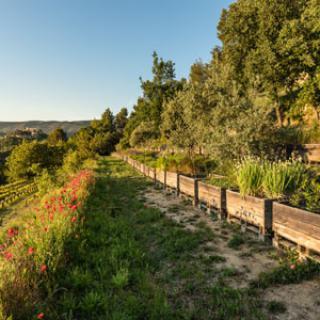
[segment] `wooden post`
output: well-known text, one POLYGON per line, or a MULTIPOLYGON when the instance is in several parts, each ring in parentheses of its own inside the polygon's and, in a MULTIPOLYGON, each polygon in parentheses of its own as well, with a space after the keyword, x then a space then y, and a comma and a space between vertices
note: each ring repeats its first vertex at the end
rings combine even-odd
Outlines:
POLYGON ((180 194, 180 175, 181 174, 177 173, 177 186, 176 195, 179 196, 180 194))
POLYGON ((193 205, 196 207, 198 205, 199 201, 198 190, 199 190, 198 186, 198 182, 199 180, 195 178, 194 181, 194 194, 193 205))

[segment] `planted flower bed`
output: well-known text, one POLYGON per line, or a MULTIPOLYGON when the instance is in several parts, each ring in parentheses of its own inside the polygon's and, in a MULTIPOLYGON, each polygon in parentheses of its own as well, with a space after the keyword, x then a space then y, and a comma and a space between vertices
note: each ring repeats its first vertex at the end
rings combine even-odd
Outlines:
POLYGON ((229 222, 233 218, 237 219, 242 223, 251 225, 257 227, 260 236, 263 238, 271 234, 272 226, 272 200, 260 198, 252 196, 242 196, 240 193, 228 190, 226 192, 226 208, 229 222))
POLYGON ((274 238, 273 242, 276 247, 280 247, 284 245, 290 245, 288 241, 296 245, 296 249, 303 255, 313 258, 315 258, 320 261, 320 215, 297 208, 275 202, 273 205, 273 224, 274 238))
POLYGON ((226 190, 227 189, 203 183, 205 182, 198 181, 198 195, 199 201, 205 203, 208 210, 208 212, 210 212, 212 207, 213 208, 217 209, 220 213, 220 218, 223 218, 224 214, 226 210, 226 190))

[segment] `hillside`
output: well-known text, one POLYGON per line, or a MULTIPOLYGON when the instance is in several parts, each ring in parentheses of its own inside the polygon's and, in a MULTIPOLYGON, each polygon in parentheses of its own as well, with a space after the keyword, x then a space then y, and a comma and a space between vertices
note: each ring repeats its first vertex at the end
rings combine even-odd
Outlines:
POLYGON ((48 133, 59 127, 66 131, 69 136, 72 135, 80 129, 89 125, 91 121, 27 121, 25 122, 0 122, 0 134, 5 133, 16 130, 16 129, 33 128, 41 129, 43 132, 48 133))

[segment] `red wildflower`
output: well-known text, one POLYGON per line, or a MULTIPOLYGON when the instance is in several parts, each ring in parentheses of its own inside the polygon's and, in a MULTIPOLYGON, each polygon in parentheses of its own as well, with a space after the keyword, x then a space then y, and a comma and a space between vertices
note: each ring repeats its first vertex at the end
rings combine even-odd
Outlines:
POLYGON ((42 266, 41 264, 40 271, 43 273, 47 271, 47 267, 44 263, 42 266))
POLYGON ((293 264, 291 266, 290 264, 290 269, 293 270, 297 267, 295 266, 297 265, 293 264))
POLYGON ((17 230, 13 228, 9 228, 7 232, 7 235, 11 238, 17 235, 18 234, 18 230, 17 230))
POLYGON ((76 211, 78 207, 76 206, 78 205, 74 205, 71 207, 72 211, 76 211))
POLYGON ((76 222, 77 218, 78 217, 73 216, 71 219, 71 223, 72 221, 73 223, 76 222))
POLYGON ((12 253, 7 251, 8 252, 4 252, 4 256, 6 260, 10 260, 13 259, 13 254, 12 253))
POLYGON ((29 247, 28 250, 28 254, 31 255, 35 252, 34 248, 33 247, 29 247))
POLYGON ((44 232, 48 232, 48 227, 44 227, 44 232))
POLYGON ((44 317, 44 313, 40 313, 37 315, 37 319, 43 319, 44 317))

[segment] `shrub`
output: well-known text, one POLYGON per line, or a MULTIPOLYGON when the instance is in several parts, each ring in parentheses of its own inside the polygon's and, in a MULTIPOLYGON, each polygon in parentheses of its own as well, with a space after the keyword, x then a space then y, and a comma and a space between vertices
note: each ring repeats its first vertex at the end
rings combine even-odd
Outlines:
POLYGON ((245 158, 237 167, 237 181, 240 191, 241 195, 247 195, 258 196, 262 194, 262 186, 264 174, 264 164, 261 160, 253 158, 245 158))

